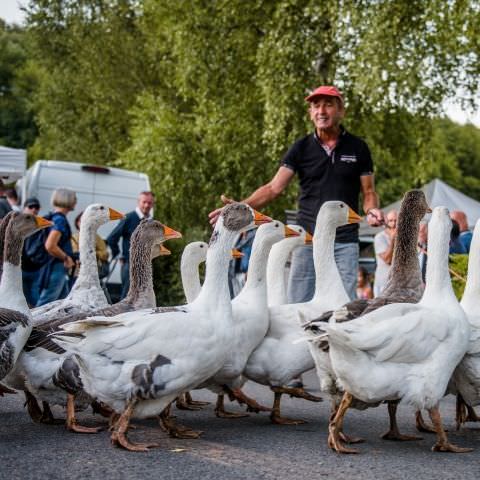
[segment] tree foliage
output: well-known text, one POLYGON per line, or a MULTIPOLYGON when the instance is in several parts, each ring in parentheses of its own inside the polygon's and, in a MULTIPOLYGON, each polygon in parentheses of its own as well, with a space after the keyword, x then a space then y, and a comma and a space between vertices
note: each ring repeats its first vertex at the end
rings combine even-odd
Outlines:
POLYGON ((0 144, 16 148, 26 148, 34 143, 37 133, 31 102, 32 95, 36 85, 36 77, 31 67, 27 39, 25 33, 21 28, 14 26, 7 26, 0 18, 0 144))

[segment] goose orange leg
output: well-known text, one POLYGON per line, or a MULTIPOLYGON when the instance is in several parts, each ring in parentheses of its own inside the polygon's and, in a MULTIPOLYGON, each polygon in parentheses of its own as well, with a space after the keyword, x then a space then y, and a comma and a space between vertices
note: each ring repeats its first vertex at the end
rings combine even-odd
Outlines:
POLYGON ((411 441, 420 440, 423 438, 417 436, 401 434, 398 428, 397 420, 396 419, 396 415, 398 404, 397 402, 388 402, 388 408, 390 427, 389 431, 382 435, 381 438, 386 440, 399 441, 411 441))
POLYGON ((100 432, 102 429, 102 427, 88 427, 80 425, 77 422, 75 414, 75 398, 73 394, 67 394, 67 411, 66 426, 67 430, 77 433, 91 434, 100 432))
POLYGON ((343 428, 343 420, 345 415, 353 400, 353 396, 346 391, 343 396, 339 407, 334 417, 330 420, 329 425, 328 445, 333 450, 339 453, 350 454, 355 454, 359 452, 357 450, 348 448, 343 445, 341 435, 343 428))
POLYGON ((440 412, 438 406, 437 406, 428 410, 430 417, 437 434, 437 443, 432 447, 432 451, 440 452, 463 453, 468 453, 474 450, 471 448, 467 448, 459 447, 449 442, 442 423, 440 412))

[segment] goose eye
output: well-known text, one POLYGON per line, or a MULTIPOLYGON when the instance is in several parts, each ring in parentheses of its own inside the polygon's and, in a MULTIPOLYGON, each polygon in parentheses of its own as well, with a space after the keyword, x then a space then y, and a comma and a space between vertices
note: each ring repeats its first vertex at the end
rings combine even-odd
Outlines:
POLYGON ((101 205, 100 210, 104 210, 104 206, 102 206, 101 205))
POLYGON ((200 248, 204 248, 204 246, 202 245, 200 245, 200 248))
POLYGON ((340 208, 344 208, 344 205, 342 204, 340 204, 340 208))
POLYGON ((277 224, 276 222, 275 227, 278 228, 279 226, 278 222, 277 224))

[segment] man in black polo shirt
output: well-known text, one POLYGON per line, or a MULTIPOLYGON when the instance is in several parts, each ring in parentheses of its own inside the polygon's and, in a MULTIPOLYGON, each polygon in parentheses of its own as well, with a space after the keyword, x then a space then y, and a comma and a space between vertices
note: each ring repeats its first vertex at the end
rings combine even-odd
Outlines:
MULTIPOLYGON (((297 141, 288 151, 282 160, 280 168, 270 182, 260 187, 250 196, 243 201, 254 208, 263 207, 282 193, 297 173, 300 183, 299 205, 297 220, 308 232, 313 233, 318 212, 323 203, 330 200, 342 200, 357 212, 359 205, 359 193, 363 194, 363 206, 369 225, 378 225, 383 219, 383 214, 378 208, 378 197, 375 191, 372 160, 367 144, 362 140, 346 131, 340 123, 345 114, 343 98, 337 88, 332 86, 320 86, 305 99, 309 104, 309 115, 315 127, 314 132, 297 141)), ((352 299, 356 297, 356 288, 359 250, 358 243, 358 223, 339 227, 335 241, 335 259, 346 290, 352 299)), ((289 303, 306 302, 312 298, 315 286, 315 276, 311 246, 304 246, 296 249, 293 254, 288 289, 289 303)), ((217 209, 209 214, 211 223, 215 223, 222 209, 217 209)))

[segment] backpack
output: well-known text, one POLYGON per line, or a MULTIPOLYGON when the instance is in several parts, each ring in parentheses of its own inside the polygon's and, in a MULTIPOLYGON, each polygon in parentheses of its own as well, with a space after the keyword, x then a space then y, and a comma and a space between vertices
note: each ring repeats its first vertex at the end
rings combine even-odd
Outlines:
MULTIPOLYGON (((25 239, 23 251, 22 266, 26 266, 25 270, 34 271, 39 269, 47 263, 51 257, 45 248, 45 243, 51 228, 45 228, 36 232, 25 239)), ((48 213, 42 217, 50 221, 53 217, 54 213, 48 213)))

